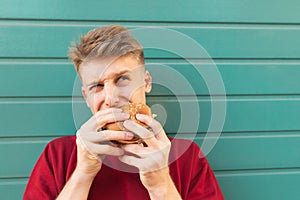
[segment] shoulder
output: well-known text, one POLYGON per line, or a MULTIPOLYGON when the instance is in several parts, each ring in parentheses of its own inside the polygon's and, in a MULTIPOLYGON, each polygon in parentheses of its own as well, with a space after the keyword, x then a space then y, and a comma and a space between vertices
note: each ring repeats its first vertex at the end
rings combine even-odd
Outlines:
POLYGON ((57 173, 61 173, 63 178, 64 177, 69 177, 69 176, 75 168, 77 160, 76 136, 66 136, 58 138, 57 138, 49 142, 45 148, 44 153, 43 151, 44 156, 47 161, 47 162, 53 169, 57 173))
POLYGON ((180 169, 184 169, 184 171, 196 171, 204 167, 209 166, 209 164, 204 154, 201 150, 197 143, 193 142, 192 140, 184 139, 170 138, 171 142, 171 150, 169 156, 169 162, 171 167, 180 168, 180 169))
POLYGON ((47 199, 53 199, 57 196, 59 191, 63 188, 69 176, 71 175, 76 164, 76 154, 74 154, 76 145, 76 140, 75 136, 65 136, 63 137, 57 138, 49 142, 44 149, 35 166, 30 176, 24 195, 27 199, 44 199, 48 197, 47 199))
POLYGON ((73 154, 76 149, 76 136, 64 136, 55 139, 49 142, 46 146, 43 153, 47 155, 46 156, 53 159, 54 160, 61 159, 68 160, 68 159, 72 153, 73 154))
POLYGON ((204 154, 196 143, 192 141, 184 139, 175 139, 171 138, 172 144, 171 152, 170 157, 174 160, 170 160, 170 173, 175 184, 184 199, 224 199, 222 193, 215 177, 214 173, 209 164, 204 154))
POLYGON ((62 146, 67 147, 74 146, 76 143, 76 136, 64 136, 62 137, 61 137, 54 139, 47 144, 47 146, 52 147, 62 146))
POLYGON ((200 148, 196 143, 191 140, 186 139, 176 138, 169 137, 169 138, 171 142, 171 154, 172 156, 176 155, 178 159, 179 158, 187 156, 190 158, 193 157, 197 157, 197 158, 201 157, 202 153, 200 148))

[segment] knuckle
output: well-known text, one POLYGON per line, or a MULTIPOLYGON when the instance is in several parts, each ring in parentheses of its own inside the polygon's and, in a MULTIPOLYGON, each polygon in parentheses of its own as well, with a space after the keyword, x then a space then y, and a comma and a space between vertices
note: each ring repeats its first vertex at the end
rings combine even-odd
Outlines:
POLYGON ((155 136, 154 135, 151 131, 150 131, 146 129, 147 130, 143 130, 143 132, 141 129, 139 136, 143 139, 148 139, 155 136))
POLYGON ((111 150, 110 149, 108 145, 101 145, 101 149, 100 147, 99 150, 102 154, 102 152, 107 153, 111 150))
POLYGON ((127 145, 123 148, 127 151, 133 152, 136 151, 137 148, 136 145, 132 144, 133 145, 127 145))
POLYGON ((102 140, 106 140, 109 139, 110 133, 109 135, 107 131, 101 131, 101 134, 102 138, 101 136, 102 140))

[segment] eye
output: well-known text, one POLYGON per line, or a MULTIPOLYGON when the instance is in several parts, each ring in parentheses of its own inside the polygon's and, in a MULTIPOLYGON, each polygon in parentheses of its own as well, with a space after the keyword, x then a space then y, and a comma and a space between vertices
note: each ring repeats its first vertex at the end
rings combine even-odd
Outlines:
POLYGON ((119 86, 124 86, 128 84, 130 80, 129 76, 125 75, 121 75, 123 76, 118 77, 116 81, 116 85, 119 86))
POLYGON ((94 89, 101 89, 103 86, 103 84, 94 84, 96 85, 92 85, 89 89, 90 91, 94 89))
POLYGON ((129 77, 125 75, 124 75, 120 77, 119 78, 118 80, 124 81, 125 80, 129 80, 129 77))

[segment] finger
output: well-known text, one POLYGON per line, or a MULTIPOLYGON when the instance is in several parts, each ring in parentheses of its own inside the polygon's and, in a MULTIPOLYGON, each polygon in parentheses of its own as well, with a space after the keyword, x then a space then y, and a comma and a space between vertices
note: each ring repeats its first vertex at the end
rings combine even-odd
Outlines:
POLYGON ((87 121, 82 125, 80 129, 86 131, 92 131, 97 130, 97 129, 99 126, 98 118, 104 117, 104 116, 113 112, 117 113, 120 112, 121 114, 121 109, 114 109, 110 108, 108 109, 99 111, 95 114, 87 121))
POLYGON ((94 116, 99 117, 99 116, 108 114, 113 113, 121 113, 122 111, 122 109, 118 108, 110 107, 112 108, 109 108, 102 110, 97 111, 94 115, 94 116))
POLYGON ((106 131, 94 132, 87 132, 83 134, 80 134, 81 138, 82 138, 87 141, 95 143, 98 143, 106 141, 115 140, 131 140, 134 136, 134 134, 130 132, 122 131, 118 131, 104 130, 106 131))
POLYGON ((103 140, 129 140, 133 139, 134 135, 133 133, 126 131, 118 131, 107 130, 99 132, 101 134, 100 138, 103 140))
POLYGON ((124 150, 120 148, 113 146, 112 146, 108 144, 97 144, 89 142, 86 142, 84 146, 88 149, 88 151, 92 153, 93 154, 101 155, 105 155, 120 156, 124 154, 124 150))
POLYGON ((123 121, 127 119, 129 119, 130 116, 127 114, 122 113, 122 110, 117 108, 108 108, 110 109, 101 110, 99 111, 90 118, 87 122, 82 125, 80 129, 84 131, 96 131, 99 129, 103 128, 107 123, 111 123, 117 121, 123 121))
POLYGON ((157 138, 158 139, 168 140, 168 139, 163 128, 159 122, 153 118, 147 115, 141 114, 137 114, 136 117, 138 120, 147 125, 151 128, 154 134, 157 138))
POLYGON ((102 114, 95 115, 97 123, 100 128, 103 128, 106 124, 115 122, 119 121, 123 121, 127 119, 129 119, 130 115, 127 113, 125 113, 119 112, 119 108, 117 111, 113 110, 111 112, 102 114))
POLYGON ((148 156, 150 154, 154 152, 152 151, 147 147, 144 147, 139 144, 128 144, 120 147, 125 151, 141 158, 144 158, 148 156))
POLYGON ((167 146, 161 149, 154 149, 150 147, 144 147, 138 144, 129 144, 121 147, 125 152, 128 152, 141 158, 146 158, 146 157, 150 158, 151 157, 155 159, 153 160, 160 160, 162 155, 166 154, 166 152, 168 152, 167 146))
POLYGON ((144 168, 143 161, 144 161, 143 159, 132 156, 127 155, 123 155, 119 157, 118 157, 120 161, 124 163, 138 168, 139 169, 140 169, 144 168))
POLYGON ((140 158, 155 157, 159 155, 159 153, 163 153, 161 149, 153 149, 150 147, 144 147, 138 144, 129 144, 121 147, 123 150, 127 152, 140 158))
POLYGON ((120 161, 129 165, 137 167, 139 169, 140 173, 144 173, 158 170, 166 167, 166 165, 160 165, 162 164, 155 160, 152 160, 155 158, 139 158, 132 156, 130 156, 125 154, 119 157, 118 157, 120 161))
POLYGON ((94 115, 89 119, 81 126, 79 130, 82 130, 84 132, 97 130, 98 126, 99 126, 97 120, 95 116, 94 115))
POLYGON ((145 143, 149 146, 156 148, 158 147, 157 140, 154 136, 154 133, 138 124, 135 122, 131 120, 125 120, 123 124, 126 129, 134 133, 140 137, 141 138, 142 138, 145 143))

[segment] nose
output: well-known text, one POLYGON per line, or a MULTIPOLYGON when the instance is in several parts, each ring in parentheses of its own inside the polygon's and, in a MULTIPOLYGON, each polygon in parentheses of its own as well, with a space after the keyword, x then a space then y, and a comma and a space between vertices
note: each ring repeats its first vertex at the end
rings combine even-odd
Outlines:
POLYGON ((104 104, 105 108, 108 108, 113 107, 117 105, 119 100, 118 98, 116 86, 113 83, 109 82, 105 82, 104 85, 104 104))

